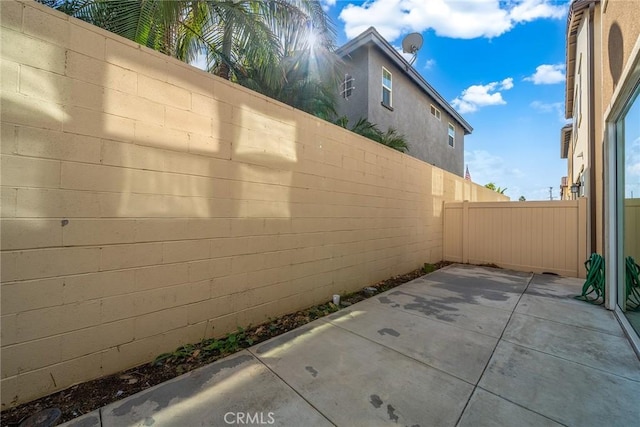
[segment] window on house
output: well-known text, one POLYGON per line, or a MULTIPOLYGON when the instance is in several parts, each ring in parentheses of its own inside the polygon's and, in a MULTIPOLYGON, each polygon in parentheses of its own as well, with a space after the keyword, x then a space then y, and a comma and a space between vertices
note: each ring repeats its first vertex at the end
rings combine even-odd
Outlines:
POLYGON ((450 122, 448 125, 448 145, 452 147, 454 147, 455 143, 455 127, 450 122))
POLYGON ((382 70, 382 104, 388 107, 392 107, 392 74, 388 70, 383 67, 382 70))
POLYGON ((439 109, 438 109, 433 105, 431 105, 430 108, 431 113, 433 116, 439 120, 441 120, 441 113, 439 109))
POLYGON ((352 76, 348 74, 345 74, 345 76, 342 89, 342 95, 344 99, 348 99, 352 94, 354 88, 353 86, 353 82, 354 80, 352 76))

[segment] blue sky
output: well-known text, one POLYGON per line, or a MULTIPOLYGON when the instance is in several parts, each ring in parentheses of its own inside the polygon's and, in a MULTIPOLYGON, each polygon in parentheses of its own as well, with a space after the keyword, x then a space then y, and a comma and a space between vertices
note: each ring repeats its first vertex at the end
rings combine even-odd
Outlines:
POLYGON ((421 32, 425 41, 414 66, 437 91, 455 107, 474 128, 474 132, 465 138, 465 159, 473 181, 483 185, 490 182, 507 189, 506 194, 516 201, 522 194, 528 200, 549 200, 549 187, 553 187, 553 197, 558 200, 560 179, 566 174, 566 160, 560 159, 560 128, 564 125, 565 55, 565 33, 568 1, 532 0, 503 1, 495 0, 370 0, 366 1, 322 0, 337 29, 339 46, 373 25, 393 46, 400 47, 403 36, 413 32, 421 32))

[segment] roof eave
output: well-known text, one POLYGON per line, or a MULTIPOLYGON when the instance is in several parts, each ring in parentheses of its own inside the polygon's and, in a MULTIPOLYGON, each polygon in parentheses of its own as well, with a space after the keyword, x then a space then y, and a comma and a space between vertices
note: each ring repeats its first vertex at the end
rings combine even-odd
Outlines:
POLYGON ((598 0, 576 0, 571 3, 567 19, 566 54, 566 76, 565 99, 565 119, 571 119, 573 112, 573 105, 575 78, 576 55, 577 43, 577 33, 585 11, 593 4, 601 2, 598 0))
POLYGON ((567 124, 561 128, 561 147, 560 159, 567 159, 568 155, 569 147, 571 143, 573 127, 572 124, 567 124))
POLYGON ((357 49, 371 43, 378 47, 384 53, 393 60, 398 67, 404 70, 407 75, 425 92, 440 104, 442 108, 450 114, 462 127, 466 135, 471 134, 473 130, 472 126, 416 71, 406 59, 401 55, 376 31, 373 26, 335 51, 340 58, 347 56, 357 49))

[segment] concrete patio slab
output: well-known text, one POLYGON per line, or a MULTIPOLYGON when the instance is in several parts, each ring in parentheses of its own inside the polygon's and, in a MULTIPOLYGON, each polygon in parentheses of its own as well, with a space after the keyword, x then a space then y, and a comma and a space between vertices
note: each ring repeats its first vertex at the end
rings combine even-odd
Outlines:
POLYGON ((527 293, 531 295, 543 296, 575 300, 574 296, 581 295, 584 282, 584 279, 572 278, 558 276, 546 274, 535 274, 532 279, 529 285, 527 293))
MULTIPOLYGON (((509 289, 503 289, 492 284, 490 288, 485 288, 483 284, 467 280, 467 284, 455 283, 446 282, 446 277, 440 276, 439 281, 428 279, 427 276, 417 279, 408 284, 404 289, 418 292, 425 295, 447 298, 456 299, 462 302, 510 311, 516 306, 523 290, 515 291, 509 289)), ((488 283, 485 279, 484 284, 488 283)))
POLYGON ((477 267, 453 265, 255 346, 207 366, 127 398, 66 424, 75 427, 116 426, 163 426, 234 425, 323 426, 436 425, 451 426, 578 426, 629 425, 640 418, 640 365, 615 316, 603 308, 573 299, 581 287, 581 280, 477 267))
POLYGON ((498 340, 497 338, 469 331, 452 325, 411 314, 396 308, 389 308, 383 305, 382 310, 370 311, 363 309, 344 310, 329 317, 331 323, 434 367, 472 384, 476 384, 493 351, 498 340))
POLYGON ((66 423, 60 424, 57 426, 62 427, 100 427, 101 425, 100 411, 99 409, 86 414, 85 414, 66 423))
POLYGON ((515 313, 505 331, 503 338, 506 341, 556 356, 598 369, 636 381, 640 381, 640 362, 627 339, 618 335, 613 335, 588 329, 515 313))
POLYGON ((552 321, 594 330, 624 337, 625 335, 613 313, 600 306, 596 306, 588 303, 571 298, 563 299, 544 297, 527 294, 523 295, 518 305, 515 310, 516 313, 529 315, 552 321))
POLYGON ((532 275, 531 273, 468 265, 460 265, 458 264, 445 267, 426 276, 429 280, 453 285, 478 287, 481 285, 492 290, 501 291, 522 292, 526 287, 532 275))
POLYGON ((470 303, 459 297, 439 297, 430 295, 423 291, 414 287, 407 289, 399 287, 363 302, 363 305, 371 306, 371 310, 377 310, 376 306, 385 305, 391 308, 398 308, 411 314, 418 315, 449 324, 474 332, 482 333, 494 337, 499 337, 507 323, 511 313, 507 311, 470 303))
POLYGON ((256 356, 303 397, 335 424, 341 426, 410 425, 454 425, 473 389, 473 386, 394 351, 326 322, 315 322, 307 326, 275 338, 252 349, 256 356))
POLYGON ((276 423, 280 425, 295 425, 328 426, 332 425, 326 419, 247 351, 242 351, 230 357, 171 380, 103 408, 101 412, 102 426, 189 426, 208 425, 213 426, 245 424, 238 417, 243 421, 249 418, 255 422, 246 424, 276 423))
POLYGON ((640 414, 640 408, 636 397, 640 395, 640 382, 630 380, 554 356, 503 341, 498 346, 479 384, 481 388, 562 424, 573 426, 627 425, 637 419, 640 414))
POLYGON ((510 402, 480 388, 476 388, 457 426, 460 427, 502 427, 507 426, 530 427, 558 427, 562 425, 534 412, 510 402))

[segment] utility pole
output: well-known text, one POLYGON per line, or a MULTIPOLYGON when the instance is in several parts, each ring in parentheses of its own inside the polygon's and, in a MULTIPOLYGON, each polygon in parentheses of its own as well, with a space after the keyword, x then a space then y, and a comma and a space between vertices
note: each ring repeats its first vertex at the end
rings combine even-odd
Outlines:
POLYGON ((551 185, 549 188, 549 200, 553 200, 553 194, 552 192, 553 188, 551 185))

